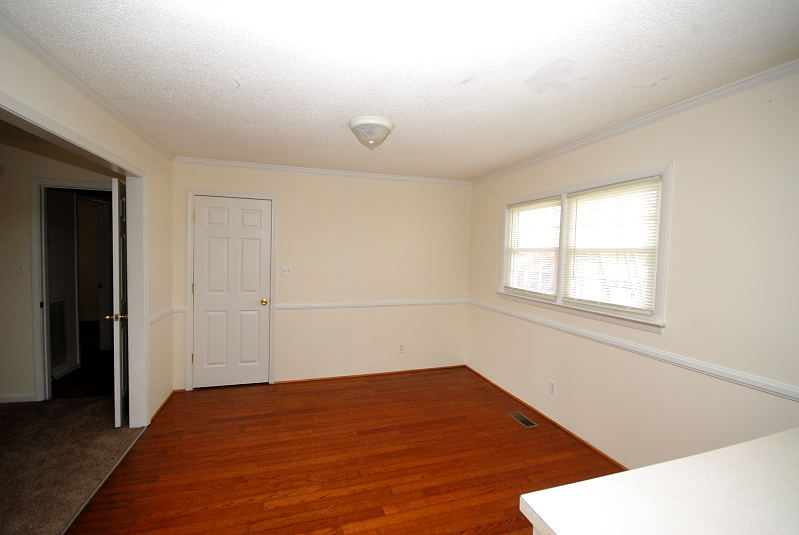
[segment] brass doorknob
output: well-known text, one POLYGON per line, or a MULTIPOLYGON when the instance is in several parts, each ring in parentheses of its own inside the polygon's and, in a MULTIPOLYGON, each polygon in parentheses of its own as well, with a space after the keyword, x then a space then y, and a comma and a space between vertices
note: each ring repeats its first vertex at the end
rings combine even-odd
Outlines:
POLYGON ((266 305, 268 304, 268 300, 266 298, 262 298, 260 301, 261 305, 265 306, 266 305))
POLYGON ((114 314, 112 315, 105 315, 103 319, 108 320, 119 321, 123 319, 128 319, 128 315, 126 314, 118 315, 120 314, 114 314))
POLYGON ((105 315, 104 318, 106 320, 115 320, 114 315, 105 315))

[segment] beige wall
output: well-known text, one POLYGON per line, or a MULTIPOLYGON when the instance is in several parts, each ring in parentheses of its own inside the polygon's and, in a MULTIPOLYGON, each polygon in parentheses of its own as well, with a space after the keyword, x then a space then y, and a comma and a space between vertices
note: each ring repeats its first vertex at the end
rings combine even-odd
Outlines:
MULTIPOLYGON (((147 177, 149 308, 152 321, 149 344, 150 412, 155 411, 172 389, 185 386, 185 314, 168 314, 172 307, 186 305, 186 191, 191 188, 272 194, 277 198, 276 264, 293 264, 293 278, 276 277, 276 305, 465 298, 571 325, 791 384, 799 384, 799 366, 791 334, 797 323, 798 216, 792 205, 799 192, 797 140, 799 136, 799 77, 794 76, 734 95, 479 184, 473 188, 431 183, 390 181, 172 162, 151 144, 0 33, 0 100, 32 118, 40 117, 69 131, 72 139, 141 171, 147 177), (497 296, 503 202, 516 197, 667 163, 674 163, 674 195, 667 292, 667 328, 655 334, 568 315, 497 296)), ((637 466, 723 445, 799 424, 799 410, 796 403, 466 304, 411 307, 275 311, 275 379, 285 380, 467 363, 626 465, 637 466), (549 377, 558 380, 558 395, 545 393, 549 377), (409 345, 405 356, 395 353, 397 343, 409 345)), ((2 372, 0 388, 13 395, 22 394, 33 377, 21 360, 11 359, 2 372)), ((0 274, 1 289, 21 304, 29 294, 29 279, 9 272, 17 258, 10 259, 0 274)), ((13 351, 23 352, 30 337, 30 317, 4 308, 0 323, 21 333, 13 351)), ((8 239, 9 255, 24 250, 24 228, 8 239)), ((21 207, 3 199, 9 215, 21 207)))
MULTIPOLYGON (((799 74, 695 108, 476 185, 473 189, 470 299, 661 349, 789 384, 799 384, 799 367, 794 332, 799 322, 799 285, 796 281, 796 267, 799 263, 799 212, 792 206, 799 195, 799 74), (670 245, 666 306, 667 325, 660 335, 571 315, 497 296, 504 201, 527 195, 668 163, 674 163, 670 245)), ((488 310, 471 309, 471 348, 467 363, 627 466, 638 466, 716 447, 799 425, 799 404, 488 310), (555 397, 547 391, 550 377, 559 383, 555 397)))
MULTIPOLYGON (((142 173, 146 179, 149 238, 148 247, 148 302, 151 316, 171 306, 171 235, 170 230, 171 190, 171 160, 143 138, 6 36, 0 32, 0 104, 22 111, 29 120, 45 120, 49 126, 57 126, 60 133, 68 132, 70 139, 78 140, 83 147, 142 173)), ((151 414, 165 400, 171 390, 172 356, 171 338, 172 318, 168 316, 157 323, 165 322, 150 330, 159 333, 166 329, 167 335, 150 336, 148 369, 150 381, 149 404, 151 414)))
POLYGON ((110 178, 19 149, 0 144, 0 249, 2 253, 0 265, 0 365, 0 400, 15 400, 32 399, 35 390, 34 377, 32 320, 31 243, 31 178, 62 180, 98 181, 106 184, 110 183, 110 178), (22 262, 24 274, 16 274, 16 262, 22 262))
MULTIPOLYGON (((177 161, 174 168, 173 212, 175 304, 186 305, 186 206, 188 190, 221 190, 275 195, 276 218, 275 264, 293 264, 294 275, 288 278, 275 273, 276 293, 272 301, 277 305, 319 303, 354 303, 407 300, 466 299, 470 194, 468 186, 297 173, 177 161)), ((274 377, 277 381, 430 367, 464 363, 466 305, 427 305, 398 307, 340 308, 317 310, 275 310, 274 377), (396 350, 399 343, 407 344, 408 352, 399 355, 396 350)), ((175 331, 175 387, 182 387, 185 367, 184 329, 175 331)))

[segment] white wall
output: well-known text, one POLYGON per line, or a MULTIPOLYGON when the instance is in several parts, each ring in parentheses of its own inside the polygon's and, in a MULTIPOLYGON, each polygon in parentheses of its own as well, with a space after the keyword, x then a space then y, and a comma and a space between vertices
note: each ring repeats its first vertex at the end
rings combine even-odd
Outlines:
MULTIPOLYGON (((430 305, 429 300, 465 299, 467 294, 470 194, 470 186, 313 174, 178 161, 174 166, 173 220, 175 304, 191 306, 186 295, 186 202, 188 190, 222 190, 276 195, 276 265, 293 264, 294 275, 286 278, 275 272, 276 293, 273 297, 275 320, 274 380, 281 381, 463 364, 465 353, 466 304, 430 305), (424 303, 417 306, 286 310, 279 307, 306 304, 357 304, 408 300, 424 303), (406 354, 396 353, 400 342, 408 345, 406 354)), ((182 388, 186 359, 184 325, 175 331, 175 388, 182 388)))
MULTIPOLYGON (((796 276, 799 259, 799 212, 793 207, 799 195, 799 75, 795 75, 750 89, 477 184, 473 189, 470 298, 477 302, 653 347, 792 385, 799 385, 799 367, 794 332, 799 322, 799 287, 796 276), (660 335, 561 313, 495 294, 500 276, 503 202, 514 198, 643 169, 668 162, 675 164, 666 304, 667 325, 660 335)), ((709 449, 799 425, 799 403, 737 385, 482 308, 472 307, 468 364, 625 465, 634 467, 709 449), (555 397, 547 392, 550 377, 559 382, 555 397)))

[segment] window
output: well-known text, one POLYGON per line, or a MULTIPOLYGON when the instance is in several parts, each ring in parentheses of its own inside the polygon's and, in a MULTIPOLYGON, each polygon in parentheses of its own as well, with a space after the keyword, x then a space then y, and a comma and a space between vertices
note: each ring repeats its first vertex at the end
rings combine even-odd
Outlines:
POLYGON ((510 207, 510 235, 508 280, 505 286, 522 291, 545 296, 555 296, 557 284, 557 272, 560 225, 561 202, 559 197, 510 207))
POLYGON ((509 204, 507 208, 507 229, 502 292, 549 303, 655 324, 662 324, 662 282, 658 280, 663 251, 660 243, 664 225, 663 208, 664 174, 572 191, 533 200, 509 204))

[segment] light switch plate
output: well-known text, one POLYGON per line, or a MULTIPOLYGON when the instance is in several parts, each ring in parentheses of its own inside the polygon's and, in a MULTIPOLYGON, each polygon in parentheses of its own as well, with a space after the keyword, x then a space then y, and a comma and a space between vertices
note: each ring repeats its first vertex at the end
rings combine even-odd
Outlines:
POLYGON ((292 276, 293 274, 293 265, 285 264, 281 266, 281 275, 284 276, 292 276))

